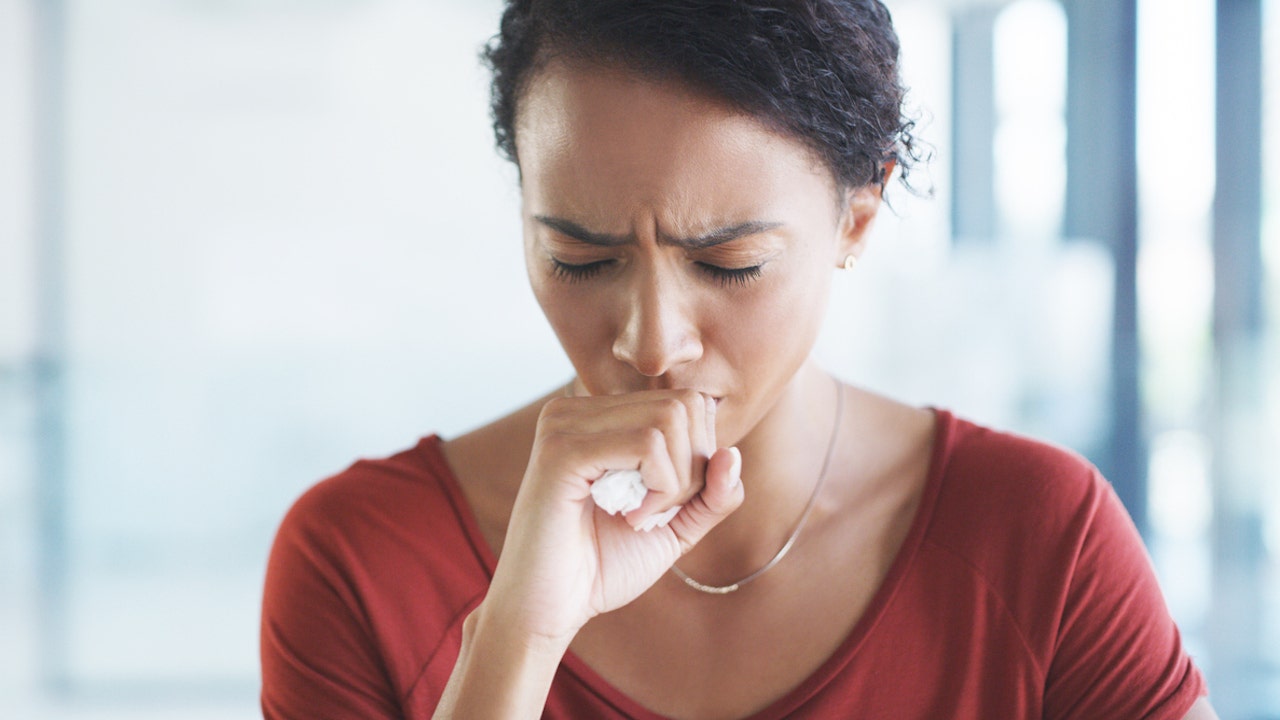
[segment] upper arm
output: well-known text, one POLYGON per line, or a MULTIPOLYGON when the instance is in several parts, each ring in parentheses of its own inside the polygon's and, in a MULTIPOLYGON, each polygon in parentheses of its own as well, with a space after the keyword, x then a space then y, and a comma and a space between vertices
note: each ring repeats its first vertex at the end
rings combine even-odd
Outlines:
POLYGON ((346 571, 336 544, 324 534, 328 524, 316 516, 320 510, 305 495, 286 517, 279 530, 270 556, 264 590, 260 643, 262 680, 261 701, 264 717, 270 720, 313 718, 397 718, 401 715, 397 698, 381 662, 379 652, 361 608, 357 586, 346 571))
POLYGON ((1199 699, 1207 692, 1203 678, 1182 646, 1180 634, 1165 604, 1154 570, 1135 527, 1108 483, 1095 475, 1094 488, 1066 590, 1045 689, 1045 717, 1057 720, 1114 717, 1179 720, 1190 707, 1192 720, 1214 717, 1207 703, 1199 699))

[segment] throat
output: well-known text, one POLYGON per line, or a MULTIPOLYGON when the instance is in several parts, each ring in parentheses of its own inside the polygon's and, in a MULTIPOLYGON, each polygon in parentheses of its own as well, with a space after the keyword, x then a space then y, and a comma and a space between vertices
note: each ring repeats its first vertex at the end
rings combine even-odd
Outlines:
POLYGON ((846 645, 861 621, 884 576, 875 569, 871 553, 854 553, 854 557, 829 567, 832 554, 848 555, 849 548, 825 550, 827 538, 814 533, 800 552, 737 592, 719 596, 695 592, 670 575, 631 605, 591 620, 575 640, 572 653, 618 691, 655 713, 674 718, 746 718, 791 695, 846 645))

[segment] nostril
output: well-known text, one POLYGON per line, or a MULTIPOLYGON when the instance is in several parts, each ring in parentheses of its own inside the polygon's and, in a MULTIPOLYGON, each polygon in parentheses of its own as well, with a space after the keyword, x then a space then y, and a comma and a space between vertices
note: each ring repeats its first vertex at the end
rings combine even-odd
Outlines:
POLYGON ((666 373, 672 368, 700 357, 702 352, 695 321, 677 293, 659 281, 645 286, 629 298, 626 316, 613 345, 613 353, 616 358, 630 365, 640 374, 647 377, 657 377, 666 373))
POLYGON ((662 354, 644 346, 625 343, 620 341, 614 345, 614 353, 615 358, 632 366, 638 373, 647 377, 655 377, 661 375, 665 370, 664 364, 661 359, 662 354))
POLYGON ((647 377, 657 377, 665 374, 673 368, 700 358, 702 352, 701 345, 693 336, 687 334, 677 337, 666 338, 664 342, 650 342, 630 343, 624 342, 621 338, 614 344, 613 351, 615 358, 630 365, 640 374, 647 377))

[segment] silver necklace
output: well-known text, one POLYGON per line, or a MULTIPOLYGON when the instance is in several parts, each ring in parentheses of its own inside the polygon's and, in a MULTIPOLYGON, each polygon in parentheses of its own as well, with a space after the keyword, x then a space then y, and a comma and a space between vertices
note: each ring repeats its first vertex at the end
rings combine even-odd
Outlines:
POLYGON ((741 579, 731 584, 722 586, 707 585, 690 577, 673 564, 670 569, 672 573, 693 589, 707 594, 722 595, 734 592, 763 574, 779 563, 789 552, 795 543, 811 512, 827 475, 837 442, 839 428, 842 420, 844 395, 840 381, 835 379, 837 398, 835 421, 824 461, 813 491, 795 527, 779 551, 765 565, 741 579))

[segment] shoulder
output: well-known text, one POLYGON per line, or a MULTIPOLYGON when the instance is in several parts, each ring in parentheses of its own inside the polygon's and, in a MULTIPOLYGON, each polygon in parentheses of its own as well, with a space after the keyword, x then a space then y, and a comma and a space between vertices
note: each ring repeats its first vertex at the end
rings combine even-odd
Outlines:
POLYGON ((439 449, 439 439, 431 435, 412 448, 385 458, 362 460, 313 486, 298 498, 280 524, 268 563, 264 608, 279 616, 296 613, 303 598, 313 611, 326 613, 333 622, 354 623, 375 634, 393 635, 411 628, 425 638, 444 629, 457 611, 483 593, 488 581, 489 563, 439 449))
POLYGON ((963 542, 962 538, 976 536, 979 541, 1049 538, 1061 538, 1064 532, 1075 535, 1084 532, 1100 505, 1112 493, 1109 484, 1089 461, 1071 450, 1039 440, 974 424, 941 412, 938 445, 935 449, 935 467, 938 498, 935 522, 941 535, 963 542))
POLYGON ((990 428, 944 412, 944 421, 948 426, 945 441, 947 470, 950 475, 964 474, 1014 482, 1019 486, 1033 488, 1056 487, 1064 482, 1070 484, 1094 472, 1092 464, 1073 450, 1020 434, 990 428), (1038 482, 1025 482, 1030 477, 1038 482))
POLYGON ((996 598, 998 623, 1012 622, 1043 677, 1045 717, 1180 717, 1204 691, 1204 680, 1185 651, 1139 533, 1115 492, 1094 466, 1075 453, 1050 444, 953 420, 937 504, 936 525, 930 534, 940 561, 964 565, 976 597, 996 598))
POLYGON ((365 700, 378 697, 378 708, 389 708, 412 687, 467 610, 485 591, 489 572, 440 451, 434 435, 410 449, 385 458, 361 461, 311 487, 294 503, 282 521, 269 557, 263 599, 261 650, 264 682, 263 703, 285 706, 297 700, 329 707, 359 707, 351 716, 375 716, 365 700))
MULTIPOLYGON (((1067 633, 1100 641, 1106 617, 1117 618, 1122 610, 1130 615, 1128 627, 1171 628, 1142 540, 1111 486, 1092 464, 1072 451, 1015 434, 992 430, 942 414, 945 427, 939 440, 935 507, 925 542, 932 549, 932 561, 963 568, 975 595, 996 598, 1004 616, 1013 622, 1046 671, 1052 658, 1066 646, 1067 633)), ((1170 645, 1163 638, 1161 653, 1170 645)))
POLYGON ((933 511, 924 541, 932 560, 962 571, 975 597, 994 598, 1041 657, 1052 642, 1058 619, 1065 610, 1067 597, 1085 561, 1103 571, 1115 558, 1087 558, 1086 547, 1100 535, 1118 540, 1112 547, 1123 551, 1125 566, 1134 557, 1146 557, 1140 538, 1109 485, 1092 464, 1073 451, 1016 434, 993 430, 942 413, 935 455, 933 511))
POLYGON ((313 485, 294 502, 281 523, 277 541, 288 539, 304 541, 311 545, 356 550, 384 542, 406 525, 429 528, 456 524, 459 512, 448 469, 439 450, 440 439, 434 435, 423 438, 413 447, 383 458, 359 460, 344 470, 313 485))

